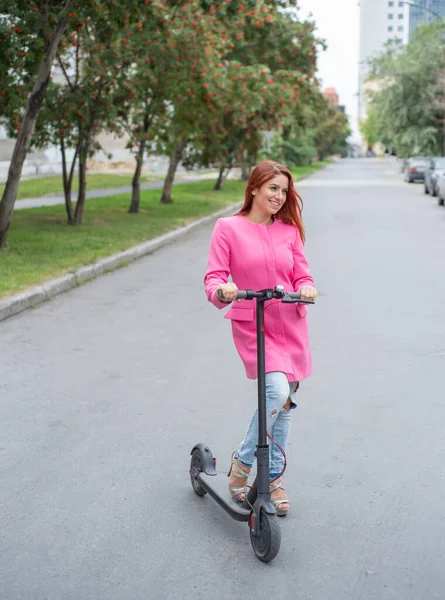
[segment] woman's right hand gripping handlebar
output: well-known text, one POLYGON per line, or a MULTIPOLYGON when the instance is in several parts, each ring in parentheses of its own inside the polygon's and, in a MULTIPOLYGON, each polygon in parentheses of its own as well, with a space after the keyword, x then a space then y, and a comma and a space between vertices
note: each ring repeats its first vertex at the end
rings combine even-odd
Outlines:
POLYGON ((229 282, 228 283, 219 285, 216 291, 217 297, 220 301, 225 303, 229 303, 237 299, 238 291, 236 284, 229 282))

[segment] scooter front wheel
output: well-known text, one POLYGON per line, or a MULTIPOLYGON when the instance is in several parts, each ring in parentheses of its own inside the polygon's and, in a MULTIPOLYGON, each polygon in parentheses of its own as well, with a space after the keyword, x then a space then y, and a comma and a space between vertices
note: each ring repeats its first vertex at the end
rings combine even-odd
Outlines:
POLYGON ((250 529, 251 544, 256 555, 262 562, 269 562, 273 560, 279 552, 281 541, 281 531, 276 514, 270 514, 261 510, 260 515, 259 535, 256 537, 250 529))
MULTIPOLYGON (((202 463, 201 452, 197 449, 195 449, 191 457, 190 470, 195 472, 202 473, 202 463)), ((195 476, 191 474, 190 477, 192 486, 195 493, 199 496, 203 496, 207 493, 205 489, 201 487, 195 476)))

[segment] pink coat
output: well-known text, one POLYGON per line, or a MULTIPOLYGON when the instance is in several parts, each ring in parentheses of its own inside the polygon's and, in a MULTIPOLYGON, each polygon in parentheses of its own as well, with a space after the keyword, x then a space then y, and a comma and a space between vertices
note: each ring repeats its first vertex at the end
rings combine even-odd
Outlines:
MULTIPOLYGON (((217 300, 216 290, 221 283, 228 283, 229 274, 238 288, 258 290, 283 285, 286 291, 297 291, 304 285, 314 285, 305 256, 300 234, 296 226, 283 224, 278 218, 269 226, 253 223, 241 215, 219 219, 215 225, 210 244, 207 272, 204 280, 207 299, 220 309, 229 306, 217 300)), ((312 365, 307 318, 308 306, 301 304, 284 304, 276 299, 266 303, 265 319, 266 372, 279 371, 285 373, 289 381, 300 381, 312 373, 312 365)), ((231 320, 234 343, 245 367, 247 378, 257 379, 256 328, 256 300, 244 300, 232 303, 225 317, 231 320)))

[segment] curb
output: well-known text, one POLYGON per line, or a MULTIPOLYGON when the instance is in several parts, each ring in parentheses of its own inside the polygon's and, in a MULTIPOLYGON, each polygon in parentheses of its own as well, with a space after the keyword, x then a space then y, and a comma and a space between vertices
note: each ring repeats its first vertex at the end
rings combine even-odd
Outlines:
POLYGON ((11 296, 0 302, 0 322, 30 308, 34 308, 38 305, 103 274, 111 272, 120 267, 152 253, 202 226, 215 222, 218 218, 232 214, 243 205, 239 202, 205 217, 199 219, 188 225, 169 232, 152 240, 139 244, 124 251, 105 258, 95 263, 79 268, 74 272, 59 278, 47 281, 40 285, 31 288, 24 292, 11 296))

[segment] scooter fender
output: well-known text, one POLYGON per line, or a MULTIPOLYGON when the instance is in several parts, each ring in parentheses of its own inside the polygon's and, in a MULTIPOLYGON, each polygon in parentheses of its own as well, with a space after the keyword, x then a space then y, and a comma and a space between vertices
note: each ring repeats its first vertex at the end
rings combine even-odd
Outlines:
POLYGON ((262 510, 268 514, 272 514, 270 515, 276 514, 276 510, 274 506, 271 501, 267 501, 261 504, 261 510, 262 510))
POLYGON ((215 467, 215 460, 209 447, 203 443, 199 443, 194 446, 191 452, 191 456, 196 449, 200 452, 202 463, 202 469, 204 473, 210 476, 216 476, 217 474, 215 467))

